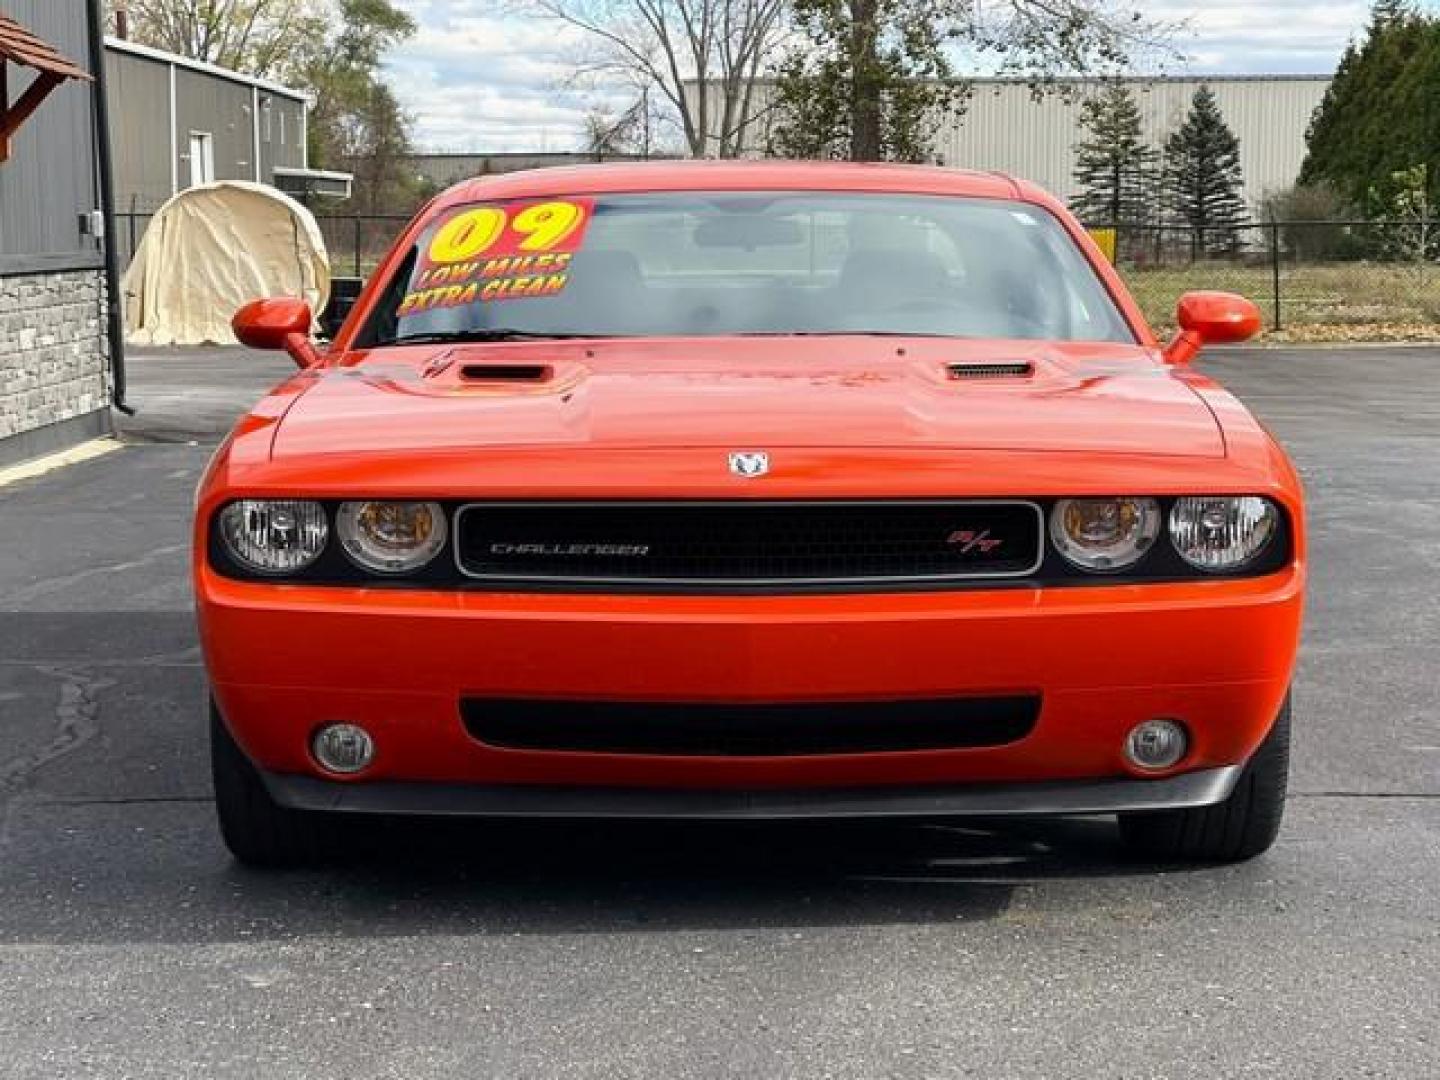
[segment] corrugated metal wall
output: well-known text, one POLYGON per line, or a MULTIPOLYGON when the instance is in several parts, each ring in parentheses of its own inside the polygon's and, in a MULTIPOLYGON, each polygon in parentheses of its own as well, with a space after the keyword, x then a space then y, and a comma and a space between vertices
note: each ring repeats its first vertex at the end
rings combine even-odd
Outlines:
MULTIPOLYGON (((12 158, 0 167, 0 271, 21 269, 27 260, 45 257, 52 265, 97 266, 100 261, 100 244, 80 232, 79 215, 99 208, 91 85, 69 80, 54 91, 15 136, 12 158)), ((64 55, 81 68, 89 69, 88 21, 86 0, 4 0, 4 11, 58 49, 64 55)), ((9 72, 12 100, 22 94, 34 72, 12 65, 9 72)))
MULTIPOLYGON (((1006 172, 1035 181, 1064 199, 1074 195, 1075 146, 1083 136, 1079 128, 1082 101, 1098 89, 1094 83, 1068 84, 1064 94, 1051 94, 1036 102, 1027 86, 1006 82, 977 83, 964 122, 948 126, 936 143, 936 155, 946 165, 1006 172)), ((1227 121, 1240 141, 1247 202, 1255 206, 1267 193, 1293 185, 1305 156, 1305 130, 1327 87, 1328 78, 1209 80, 1227 121)), ((1182 123, 1203 80, 1167 79, 1132 83, 1147 139, 1158 147, 1182 123)))
POLYGON ((258 138, 261 182, 273 183, 275 166, 306 167, 304 102, 233 78, 168 63, 164 59, 112 47, 106 51, 118 213, 152 213, 177 191, 191 185, 191 133, 210 134, 215 180, 256 180, 255 152, 258 138), (175 108, 172 176, 172 136, 170 116, 172 67, 175 86, 175 108), (259 104, 258 131, 254 119, 259 104))
POLYGON ((179 179, 182 189, 191 185, 190 137, 194 133, 206 133, 212 137, 214 180, 256 180, 255 151, 255 130, 253 122, 253 95, 250 87, 184 68, 176 68, 176 92, 179 179))
MULTIPOLYGON (((1329 77, 1246 77, 1127 79, 1142 112, 1145 134, 1157 148, 1183 121, 1197 88, 1206 83, 1215 91, 1224 116, 1240 140, 1247 201, 1254 205, 1268 193, 1293 185, 1305 156, 1305 131, 1330 82, 1329 77)), ((1082 101, 1100 87, 1096 82, 1079 80, 1060 83, 1060 90, 1036 98, 1027 84, 1010 80, 977 80, 964 117, 943 127, 934 144, 938 161, 956 168, 1000 171, 1037 182, 1064 199, 1074 195, 1075 146, 1083 137, 1079 124, 1082 101)), ((755 152, 765 143, 765 132, 758 129, 749 137, 755 152)), ((756 110, 763 113, 768 92, 762 88, 756 110)))
POLYGON ((171 133, 168 121, 170 105, 169 65, 107 49, 106 66, 112 137, 112 151, 117 213, 148 212, 163 204, 172 194, 171 133))
POLYGON ((259 93, 260 109, 260 138, 262 174, 266 182, 273 182, 275 167, 302 168, 306 165, 304 142, 304 103, 272 94, 262 89, 259 93))

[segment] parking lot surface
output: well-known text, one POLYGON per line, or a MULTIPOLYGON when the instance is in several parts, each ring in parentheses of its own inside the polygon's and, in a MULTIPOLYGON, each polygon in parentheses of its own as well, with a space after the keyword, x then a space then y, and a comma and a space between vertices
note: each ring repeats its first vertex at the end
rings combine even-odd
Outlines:
POLYGON ((1126 864, 1106 820, 991 825, 782 828, 386 826, 358 860, 321 870, 262 875, 233 865, 212 826, 201 669, 187 587, 189 502, 204 463, 232 417, 289 363, 236 350, 134 355, 123 450, 0 489, 0 1077, 878 1077, 1440 1077, 1440 349, 1234 351, 1204 363, 1272 426, 1295 454, 1311 496, 1314 576, 1296 700, 1293 800, 1278 847, 1250 865, 1210 870, 1159 870, 1126 864))

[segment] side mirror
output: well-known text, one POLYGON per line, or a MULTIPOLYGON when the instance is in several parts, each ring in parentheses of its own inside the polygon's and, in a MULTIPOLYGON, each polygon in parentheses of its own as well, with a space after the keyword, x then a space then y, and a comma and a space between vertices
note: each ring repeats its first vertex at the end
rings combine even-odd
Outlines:
POLYGON ((1181 330, 1164 351, 1166 362, 1175 365, 1189 364, 1206 345, 1237 343, 1251 339, 1260 332, 1263 324, 1261 313, 1254 303, 1238 295, 1219 292, 1193 292, 1182 296, 1177 309, 1177 323, 1181 330))
POLYGON ((314 316, 307 302, 293 298, 259 299, 243 306, 233 317, 232 326, 239 341, 247 347, 263 350, 285 350, 301 369, 319 365, 321 358, 310 336, 314 316))

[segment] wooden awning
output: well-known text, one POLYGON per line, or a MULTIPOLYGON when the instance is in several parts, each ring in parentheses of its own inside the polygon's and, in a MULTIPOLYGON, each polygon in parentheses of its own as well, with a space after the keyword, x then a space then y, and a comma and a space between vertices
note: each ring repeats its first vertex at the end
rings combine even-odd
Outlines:
POLYGON ((54 89, 68 79, 91 81, 91 74, 73 63, 9 16, 0 13, 0 164, 10 159, 12 137, 54 89), (32 69, 37 73, 28 87, 12 105, 9 98, 8 75, 10 63, 32 69))

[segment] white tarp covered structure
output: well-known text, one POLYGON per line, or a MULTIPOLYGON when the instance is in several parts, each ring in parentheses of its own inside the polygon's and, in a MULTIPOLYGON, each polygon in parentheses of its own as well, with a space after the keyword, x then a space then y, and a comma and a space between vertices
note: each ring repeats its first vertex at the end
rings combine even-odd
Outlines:
POLYGON ((257 298, 290 296, 306 298, 318 318, 329 298, 331 282, 329 258, 317 221, 307 208, 272 187, 247 182, 223 182, 191 188, 173 197, 154 216, 123 279, 127 342, 142 345, 236 344, 230 321, 238 307, 257 298))

